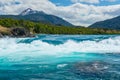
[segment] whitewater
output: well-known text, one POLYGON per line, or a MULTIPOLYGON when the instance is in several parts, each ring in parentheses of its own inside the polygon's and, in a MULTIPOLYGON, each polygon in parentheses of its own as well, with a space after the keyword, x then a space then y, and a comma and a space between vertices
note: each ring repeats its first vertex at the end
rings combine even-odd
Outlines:
POLYGON ((7 37, 3 38, 0 39, 0 80, 119 80, 120 78, 120 35, 49 35, 43 34, 45 35, 36 35, 36 37, 28 38, 11 38, 7 37))

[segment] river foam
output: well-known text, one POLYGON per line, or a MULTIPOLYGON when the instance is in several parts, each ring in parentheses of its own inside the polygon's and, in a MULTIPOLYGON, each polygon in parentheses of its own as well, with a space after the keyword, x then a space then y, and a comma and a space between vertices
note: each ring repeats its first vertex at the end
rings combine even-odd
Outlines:
POLYGON ((42 79, 47 80, 45 79, 56 80, 60 79, 62 80, 67 79, 74 80, 81 79, 85 80, 92 79, 103 79, 119 80, 120 78, 120 74, 119 76, 120 70, 120 42, 120 37, 117 35, 114 36, 110 35, 111 36, 105 35, 73 35, 75 36, 67 35, 41 35, 34 38, 1 38, 0 41, 0 80, 14 80, 19 80, 23 79, 25 80, 42 79))
POLYGON ((65 54, 69 54, 73 52, 88 53, 120 53, 120 37, 114 37, 116 38, 111 38, 105 39, 98 41, 89 41, 91 40, 77 42, 73 40, 68 40, 62 44, 56 45, 50 44, 46 42, 44 42, 41 40, 35 40, 30 43, 20 43, 21 40, 27 40, 25 39, 9 38, 4 38, 0 39, 0 56, 9 55, 21 54, 28 55, 56 55, 65 54))

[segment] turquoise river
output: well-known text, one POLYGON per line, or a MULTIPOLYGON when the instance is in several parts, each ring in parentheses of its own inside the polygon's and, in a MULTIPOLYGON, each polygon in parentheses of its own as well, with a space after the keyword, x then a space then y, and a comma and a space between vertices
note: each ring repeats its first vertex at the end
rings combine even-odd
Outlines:
POLYGON ((10 38, 8 37, 4 38, 0 38, 0 80, 120 80, 120 35, 48 35, 44 34, 46 35, 36 35, 36 37, 28 38, 10 38))

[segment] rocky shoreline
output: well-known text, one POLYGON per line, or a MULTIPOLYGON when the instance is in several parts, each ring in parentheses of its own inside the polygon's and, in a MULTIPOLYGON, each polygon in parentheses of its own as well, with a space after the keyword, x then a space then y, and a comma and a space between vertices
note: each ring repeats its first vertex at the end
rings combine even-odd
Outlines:
POLYGON ((0 38, 2 38, 6 36, 11 37, 17 37, 18 39, 18 37, 22 38, 27 37, 34 37, 34 34, 31 34, 29 30, 28 30, 24 28, 19 27, 15 28, 12 28, 5 32, 6 31, 2 32, 4 31, 0 32, 0 38))

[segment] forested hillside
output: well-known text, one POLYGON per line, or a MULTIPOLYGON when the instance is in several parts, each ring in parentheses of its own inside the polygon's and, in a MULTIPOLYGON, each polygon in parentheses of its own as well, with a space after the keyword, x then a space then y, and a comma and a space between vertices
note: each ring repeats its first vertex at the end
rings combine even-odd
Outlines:
POLYGON ((18 28, 23 28, 29 31, 30 31, 31 34, 42 34, 40 33, 47 34, 120 34, 120 31, 115 30, 103 29, 97 28, 99 29, 95 28, 91 28, 79 27, 72 27, 58 26, 50 24, 37 23, 29 21, 22 20, 18 20, 7 18, 2 18, 4 19, 0 19, 0 25, 5 27, 9 29, 18 28))

